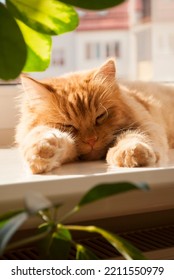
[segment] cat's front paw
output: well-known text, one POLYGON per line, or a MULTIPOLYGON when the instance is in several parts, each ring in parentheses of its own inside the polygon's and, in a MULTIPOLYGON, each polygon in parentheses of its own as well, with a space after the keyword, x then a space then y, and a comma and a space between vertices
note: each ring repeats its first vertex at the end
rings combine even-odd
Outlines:
POLYGON ((119 167, 137 167, 154 166, 157 162, 159 158, 158 154, 154 152, 152 148, 147 144, 145 143, 138 142, 132 144, 130 143, 123 147, 117 146, 114 147, 109 149, 106 159, 108 164, 113 165, 115 165, 119 167))
POLYGON ((59 133, 61 132, 56 133, 55 131, 48 131, 50 132, 46 132, 43 136, 41 140, 35 141, 29 145, 26 146, 24 152, 24 157, 32 173, 35 174, 47 172, 59 166, 63 163, 74 157, 75 157, 75 151, 73 147, 74 143, 70 136, 65 133, 59 133))

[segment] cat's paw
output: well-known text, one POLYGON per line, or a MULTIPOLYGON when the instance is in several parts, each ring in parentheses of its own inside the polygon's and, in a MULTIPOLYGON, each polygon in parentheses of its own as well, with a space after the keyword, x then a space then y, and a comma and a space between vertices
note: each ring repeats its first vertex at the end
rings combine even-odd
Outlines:
POLYGON ((59 132, 52 131, 50 130, 51 131, 45 133, 42 137, 42 138, 26 146, 24 152, 24 157, 32 173, 35 174, 47 172, 55 168, 60 166, 63 163, 67 161, 75 156, 75 152, 74 148, 72 149, 73 143, 74 145, 73 141, 68 134, 59 132))
POLYGON ((134 144, 129 143, 125 146, 122 147, 118 146, 109 149, 106 159, 108 164, 113 165, 115 165, 121 167, 138 167, 153 166, 157 163, 159 155, 155 153, 151 146, 145 143, 138 142, 136 143, 132 143, 134 144))

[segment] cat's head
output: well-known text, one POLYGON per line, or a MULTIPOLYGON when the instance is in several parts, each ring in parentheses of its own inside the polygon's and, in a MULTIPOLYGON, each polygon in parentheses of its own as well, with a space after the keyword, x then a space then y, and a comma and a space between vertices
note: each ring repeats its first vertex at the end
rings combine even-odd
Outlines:
POLYGON ((81 72, 77 72, 56 78, 52 78, 41 82, 24 76, 22 80, 23 87, 25 92, 24 97, 24 107, 23 114, 26 114, 25 119, 27 118, 27 113, 29 118, 30 127, 40 124, 50 126, 70 133, 75 140, 79 157, 86 160, 92 160, 104 157, 108 149, 112 144, 118 131, 125 126, 129 118, 127 109, 122 101, 116 79, 116 71, 114 59, 110 59, 103 65, 100 68, 89 71, 81 72))

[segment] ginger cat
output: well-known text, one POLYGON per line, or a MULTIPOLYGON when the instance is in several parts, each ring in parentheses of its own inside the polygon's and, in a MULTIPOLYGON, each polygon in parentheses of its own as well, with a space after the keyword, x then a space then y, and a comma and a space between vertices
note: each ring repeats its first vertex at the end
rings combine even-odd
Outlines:
POLYGON ((49 171, 59 166, 64 163, 77 160, 97 160, 106 158, 107 164, 123 167, 159 166, 167 161, 167 157, 168 149, 174 147, 174 88, 154 83, 136 82, 118 82, 116 78, 116 71, 114 59, 109 59, 106 63, 99 68, 88 71, 71 73, 57 78, 52 78, 42 81, 38 81, 26 76, 22 77, 23 90, 20 121, 17 127, 16 136, 16 140, 29 167, 32 173, 41 173, 49 171))

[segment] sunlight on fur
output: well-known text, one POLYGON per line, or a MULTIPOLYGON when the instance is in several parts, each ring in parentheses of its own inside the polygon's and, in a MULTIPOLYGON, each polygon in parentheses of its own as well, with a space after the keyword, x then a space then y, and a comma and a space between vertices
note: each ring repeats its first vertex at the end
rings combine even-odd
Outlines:
POLYGON ((16 141, 29 168, 33 174, 47 172, 59 166, 64 163, 79 160, 93 160, 106 159, 108 164, 123 167, 160 166, 166 163, 168 150, 174 146, 173 136, 174 132, 173 119, 174 121, 174 88, 155 83, 117 81, 116 76, 116 69, 114 59, 109 59, 100 68, 87 71, 72 73, 59 77, 38 81, 25 75, 21 77, 23 90, 20 108, 21 115, 19 123, 16 129, 16 141))

